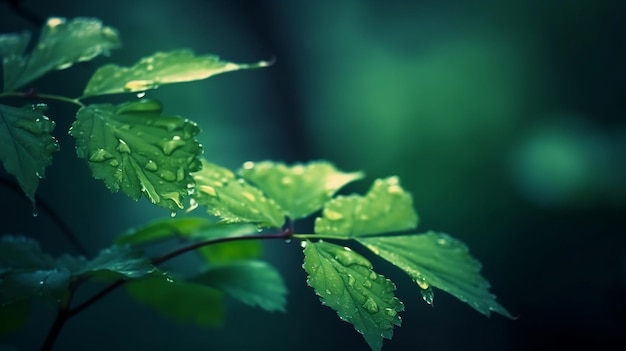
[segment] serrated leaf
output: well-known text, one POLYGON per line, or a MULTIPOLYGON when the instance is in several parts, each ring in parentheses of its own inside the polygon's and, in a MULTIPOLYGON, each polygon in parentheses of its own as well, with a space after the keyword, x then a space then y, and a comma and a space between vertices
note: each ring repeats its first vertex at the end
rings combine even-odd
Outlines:
POLYGON ((397 177, 392 177, 384 179, 377 179, 370 190, 365 196, 353 195, 334 198, 325 205, 321 216, 315 219, 315 233, 344 237, 357 237, 370 234, 375 234, 412 229, 417 226, 418 218, 413 208, 411 195, 402 188, 397 177))
POLYGON ((205 272, 193 278, 193 280, 216 288, 223 291, 239 301, 251 306, 257 306, 269 311, 285 311, 287 289, 282 278, 276 269, 267 263, 262 261, 257 261, 249 260, 247 261, 239 261, 212 267, 205 272))
POLYGON ((0 158, 6 171, 14 175, 22 189, 31 201, 34 202, 35 194, 39 181, 44 175, 46 166, 50 165, 52 161, 52 153, 59 149, 57 140, 50 134, 55 127, 55 123, 43 114, 47 107, 43 104, 32 105, 16 108, 0 104, 0 158))
POLYGON ((365 258, 348 248, 320 241, 316 243, 306 241, 304 252, 305 258, 303 267, 308 274, 307 282, 315 291, 324 305, 328 306, 336 311, 341 319, 354 325, 355 329, 362 334, 370 347, 374 350, 381 350, 383 338, 391 339, 393 335, 393 325, 401 326, 401 319, 397 313, 404 310, 403 304, 394 296, 395 284, 383 276, 372 271, 371 263, 365 258))
POLYGON ((39 40, 30 55, 23 56, 13 55, 3 62, 4 66, 4 91, 12 91, 28 83, 50 71, 64 69, 77 62, 88 61, 101 54, 108 54, 110 50, 120 47, 120 41, 116 30, 107 26, 103 26, 99 20, 92 18, 76 18, 68 21, 64 18, 55 17, 48 19, 43 27, 39 40))
POLYGON ((261 61, 251 64, 240 64, 222 61, 216 56, 211 55, 197 56, 190 50, 176 50, 169 52, 158 52, 151 56, 143 58, 132 67, 122 67, 112 64, 104 65, 96 71, 88 83, 83 93, 84 96, 137 92, 141 92, 167 84, 200 80, 222 73, 244 69, 251 69, 269 66, 271 62, 261 61))
POLYGON ((280 163, 266 161, 257 163, 251 162, 246 162, 240 172, 243 178, 255 184, 281 207, 290 218, 295 219, 305 217, 318 210, 341 188, 347 184, 363 177, 362 172, 345 173, 337 170, 332 164, 325 162, 312 162, 306 165, 298 164, 290 166, 280 163))
POLYGON ((149 278, 147 279, 135 280, 126 284, 126 291, 134 298, 140 302, 154 309, 165 316, 181 321, 191 322, 197 325, 204 326, 216 326, 222 323, 224 313, 223 304, 223 294, 217 290, 200 284, 188 282, 180 280, 168 280, 160 278, 149 278))
POLYGON ((29 318, 31 303, 27 300, 20 300, 20 301, 6 305, 0 306, 0 338, 12 333, 20 329, 28 322, 29 318))
POLYGON ((137 251, 134 250, 127 246, 117 246, 102 250, 95 258, 87 262, 82 268, 74 273, 76 275, 86 275, 107 278, 112 278, 137 279, 145 277, 157 272, 156 268, 150 261, 150 260, 137 251))
POLYGON ((427 289, 432 286, 446 291, 485 315, 489 316, 491 311, 512 318, 508 311, 496 302, 496 297, 489 292, 490 284, 480 273, 481 264, 470 255, 466 246, 461 242, 445 234, 430 232, 427 233, 397 236, 362 238, 357 240, 377 255, 385 259, 403 270, 423 289, 427 289))
POLYGON ((80 109, 70 131, 71 135, 76 138, 78 156, 87 160, 94 178, 103 180, 112 193, 121 190, 136 201, 143 193, 153 204, 174 210, 183 208, 183 200, 193 187, 194 182, 190 172, 198 171, 201 166, 199 158, 202 149, 195 137, 200 131, 195 123, 177 116, 169 116, 161 115, 162 107, 158 102, 149 100, 141 100, 114 106, 110 104, 89 105, 80 109))
POLYGON ((202 159, 202 170, 192 174, 197 186, 193 195, 193 199, 197 204, 207 206, 209 212, 227 222, 246 222, 257 223, 262 226, 281 228, 285 220, 283 212, 273 200, 268 198, 257 188, 251 185, 242 179, 237 179, 233 173, 227 169, 208 162, 202 159))

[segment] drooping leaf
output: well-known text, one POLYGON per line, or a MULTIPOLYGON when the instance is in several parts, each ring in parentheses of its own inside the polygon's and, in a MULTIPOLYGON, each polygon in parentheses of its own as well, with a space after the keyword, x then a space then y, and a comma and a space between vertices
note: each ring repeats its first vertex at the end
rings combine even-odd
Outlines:
POLYGON ((490 284, 480 273, 481 264, 470 255, 466 246, 461 242, 445 234, 429 232, 422 234, 382 237, 361 238, 357 240, 376 254, 402 269, 423 289, 427 289, 432 286, 446 291, 485 315, 489 316, 491 311, 512 318, 508 311, 496 301, 496 297, 489 292, 490 284))
POLYGON ((161 115, 162 107, 158 102, 149 100, 140 100, 115 106, 109 104, 89 105, 80 109, 70 131, 71 135, 76 138, 78 156, 87 160, 93 176, 104 181, 107 187, 114 192, 121 190, 136 201, 143 193, 153 204, 173 210, 184 208, 183 200, 194 186, 194 181, 190 174, 201 167, 199 156, 203 150, 195 138, 200 130, 195 123, 177 116, 169 116, 161 115))
POLYGON ((379 179, 375 181, 372 187, 365 196, 354 195, 346 196, 340 196, 328 202, 324 207, 321 217, 315 219, 315 232, 319 234, 326 234, 344 237, 357 237, 369 234, 375 234, 412 229, 416 227, 418 220, 417 215, 413 208, 411 195, 402 188, 397 177, 392 177, 385 179, 379 179))
POLYGON ((43 252, 37 242, 32 239, 18 236, 3 236, 0 240, 0 306, 11 304, 37 297, 47 301, 57 301, 67 290, 70 277, 70 271, 60 265, 49 255, 43 252))
POLYGON ((307 282, 315 291, 324 305, 328 306, 336 311, 341 319, 354 325, 355 329, 362 334, 371 348, 376 351, 381 349, 383 338, 391 339, 393 335, 393 325, 401 326, 401 319, 397 313, 404 310, 403 304, 394 296, 395 284, 381 275, 374 272, 370 263, 367 259, 346 247, 320 241, 316 243, 307 242, 304 250, 305 258, 303 267, 309 275, 307 282))
POLYGON ((227 222, 250 222, 269 227, 281 227, 285 220, 283 212, 273 200, 268 198, 257 188, 251 185, 242 179, 237 179, 232 172, 224 168, 208 162, 203 159, 201 170, 193 174, 196 185, 196 190, 192 197, 196 204, 207 206, 209 213, 219 217, 227 222))
POLYGON ((246 260, 248 261, 238 261, 212 267, 204 273, 197 276, 193 280, 216 288, 223 291, 238 300, 251 306, 257 306, 269 311, 285 311, 287 289, 282 278, 276 269, 267 263, 262 261, 246 260))
POLYGON ((21 300, 17 302, 0 306, 0 337, 3 337, 20 329, 28 322, 29 318, 31 303, 27 300, 21 300))
POLYGON ((256 185, 271 198, 275 200, 288 216, 293 219, 302 218, 318 210, 341 188, 347 184, 363 177, 362 172, 345 173, 337 170, 332 164, 325 162, 313 162, 305 165, 299 164, 288 166, 284 164, 266 161, 257 163, 246 162, 240 172, 243 178, 256 185))
POLYGON ((150 260, 137 251, 134 250, 127 246, 115 246, 103 250, 93 259, 87 262, 82 268, 74 273, 76 275, 85 275, 115 279, 119 278, 130 279, 139 279, 153 274, 158 272, 155 266, 151 264, 150 260))
POLYGON ((0 158, 6 171, 14 175, 22 189, 30 200, 34 202, 35 194, 39 181, 44 175, 46 166, 50 165, 52 161, 52 153, 59 149, 57 140, 50 134, 56 125, 53 121, 44 116, 44 111, 48 108, 43 104, 32 105, 16 108, 0 104, 0 152, 0 158))
POLYGON ((223 294, 219 291, 210 287, 195 283, 188 282, 180 280, 170 280, 159 278, 146 278, 148 279, 135 280, 126 284, 126 291, 134 298, 140 302, 154 309, 165 316, 181 321, 191 322, 197 325, 204 326, 216 326, 222 324, 224 312, 223 305, 223 294))
POLYGON ((96 71, 88 83, 83 93, 86 96, 135 92, 140 92, 157 88, 162 85, 206 79, 217 74, 244 69, 251 69, 269 66, 271 62, 261 61, 251 64, 240 64, 222 61, 216 56, 211 55, 197 56, 190 50, 177 50, 169 52, 158 52, 151 56, 143 58, 132 67, 122 67, 112 64, 104 65, 96 71))
POLYGON ((13 54, 4 60, 4 91, 12 91, 28 83, 52 70, 65 69, 77 62, 88 61, 101 54, 108 54, 110 50, 120 47, 120 41, 116 30, 107 26, 103 26, 99 20, 92 18, 76 18, 68 21, 64 18, 55 17, 48 19, 42 30, 41 35, 32 52, 28 55, 13 54))

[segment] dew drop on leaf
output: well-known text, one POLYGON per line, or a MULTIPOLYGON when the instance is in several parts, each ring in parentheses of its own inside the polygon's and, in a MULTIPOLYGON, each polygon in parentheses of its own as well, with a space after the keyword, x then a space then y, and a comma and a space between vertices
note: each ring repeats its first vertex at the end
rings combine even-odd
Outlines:
POLYGON ((348 274, 348 283, 347 281, 348 286, 353 287, 354 287, 355 282, 355 278, 350 274, 348 274))
POLYGON ((38 210, 36 206, 37 205, 33 205, 32 214, 33 217, 37 217, 38 215, 38 210))
POLYGON ((394 317, 397 315, 397 311, 395 309, 389 308, 385 308, 385 313, 389 316, 393 318, 394 317))
POLYGON ((149 160, 144 167, 146 170, 153 171, 153 172, 158 170, 158 166, 153 160, 149 160))
POLYGON ((177 213, 176 211, 171 211, 170 216, 173 217, 171 218, 176 217, 177 213))
POLYGON ((306 248, 307 244, 307 241, 301 241, 300 245, 302 248, 306 248))
POLYGON ((369 296, 363 305, 363 308, 368 312, 372 314, 376 313, 379 311, 379 307, 377 303, 370 297, 369 296))
POLYGON ((254 162, 250 161, 248 161, 243 164, 243 168, 247 170, 254 168, 255 165, 254 162))
POLYGON ((364 288, 371 289, 372 287, 372 285, 371 281, 367 280, 365 280, 362 284, 364 288))
POLYGON ((143 98, 146 94, 146 92, 141 92, 136 94, 137 98, 143 98))

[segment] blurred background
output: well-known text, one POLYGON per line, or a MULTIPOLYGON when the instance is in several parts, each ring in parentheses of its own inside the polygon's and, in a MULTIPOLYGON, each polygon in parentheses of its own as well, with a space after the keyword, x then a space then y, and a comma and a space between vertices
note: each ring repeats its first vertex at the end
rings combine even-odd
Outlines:
MULTIPOLYGON (((105 57, 49 75, 34 83, 38 91, 78 97, 91 73, 106 61, 128 66, 156 51, 189 47, 199 54, 213 53, 233 62, 251 62, 276 57, 276 65, 266 69, 231 73, 198 82, 166 86, 146 94, 165 103, 165 113, 178 114, 197 122, 203 131, 199 138, 210 161, 237 169, 244 161, 269 159, 290 162, 327 159, 344 171, 364 170, 367 178, 349 189, 364 193, 375 178, 397 174, 413 196, 422 230, 444 231, 465 242, 482 266, 500 303, 519 319, 513 321, 497 315, 487 318, 442 291, 435 291, 434 308, 423 302, 416 285, 386 262, 372 258, 376 270, 397 282, 399 298, 406 304, 402 328, 396 328, 393 340, 384 342, 383 350, 537 350, 583 348, 623 350, 626 345, 626 146, 626 2, 605 0, 415 1, 246 1, 140 0, 76 1, 0 0, 0 33, 39 30, 34 20, 51 16, 99 18, 120 31, 124 47, 105 57), (26 11, 21 16, 10 8, 11 2, 26 11)), ((169 320, 134 303, 119 290, 68 322, 55 350, 368 350, 362 337, 320 302, 306 283, 298 243, 266 242, 264 257, 280 269, 290 290, 287 314, 270 313, 230 301, 224 326, 208 329, 169 320)), ((168 211, 107 191, 101 182, 91 178, 86 164, 75 157, 73 140, 66 134, 75 113, 74 107, 52 101, 47 115, 58 123, 54 133, 62 145, 37 192, 42 201, 54 207, 91 254, 110 244, 118 233, 149 220, 170 216, 168 211)), ((33 218, 29 199, 5 185, 0 188, 0 232, 35 236, 51 253, 76 252, 44 210, 33 218)), ((55 315, 47 306, 36 306, 27 328, 0 343, 23 350, 38 350, 55 315)), ((2 169, 1 178, 11 179, 2 169)))

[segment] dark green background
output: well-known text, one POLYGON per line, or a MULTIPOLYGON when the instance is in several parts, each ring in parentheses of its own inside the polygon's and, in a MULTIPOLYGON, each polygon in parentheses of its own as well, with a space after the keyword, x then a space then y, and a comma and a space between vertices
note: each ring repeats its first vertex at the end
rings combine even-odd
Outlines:
MULTIPOLYGON (((626 3, 621 1, 493 0, 471 1, 159 1, 155 0, 59 1, 20 1, 20 5, 40 18, 94 16, 120 31, 124 47, 107 57, 51 74, 33 85, 40 91, 78 97, 91 73, 105 61, 128 65, 158 50, 189 48, 200 54, 213 53, 234 62, 250 62, 276 57, 276 64, 268 69, 225 74, 205 81, 167 86, 146 95, 164 101, 166 111, 197 121, 203 130, 200 139, 208 159, 233 169, 248 160, 274 159, 288 162, 328 159, 345 171, 364 170, 368 177, 349 190, 363 192, 374 178, 397 174, 412 195, 421 219, 420 228, 447 232, 467 243, 502 304, 518 317, 514 322, 500 316, 485 317, 441 291, 436 291, 434 308, 422 302, 417 286, 387 263, 373 259, 376 270, 395 280, 406 307, 402 325, 383 350, 475 350, 622 349, 626 344, 626 232, 623 218, 626 207, 626 47, 626 3)), ((122 292, 114 293, 67 323, 55 350, 367 350, 363 338, 320 302, 306 285, 298 243, 267 242, 264 256, 281 270, 290 289, 288 314, 269 313, 229 301, 225 325, 210 330, 170 321, 129 300, 122 292)), ((74 156, 73 140, 66 134, 75 112, 74 107, 51 101, 48 116, 55 120, 61 147, 37 194, 56 209, 92 254, 110 243, 116 234, 151 219, 169 216, 167 211, 108 192, 100 181, 91 179, 86 164, 74 156)), ((44 210, 34 219, 27 198, 5 186, 0 189, 0 232, 34 236, 54 254, 74 250, 44 210)), ((2 342, 30 351, 39 347, 55 314, 49 307, 36 305, 31 324, 23 331, 2 342)), ((9 10, 8 1, 0 1, 0 32, 37 31, 37 25, 9 10)), ((122 101, 120 96, 89 101, 122 101)), ((2 179, 12 179, 2 170, 2 179)))

